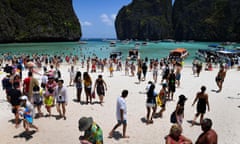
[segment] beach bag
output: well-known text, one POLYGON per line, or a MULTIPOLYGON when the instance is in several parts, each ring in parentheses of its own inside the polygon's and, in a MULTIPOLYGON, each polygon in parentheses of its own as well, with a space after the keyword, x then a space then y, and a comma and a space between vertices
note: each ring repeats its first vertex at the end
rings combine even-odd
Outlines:
POLYGON ((172 123, 176 123, 177 121, 176 115, 174 110, 171 114, 170 119, 171 124, 172 123))
POLYGON ((159 93, 156 97, 156 102, 157 106, 162 106, 162 103, 159 93))
POLYGON ((91 95, 91 96, 94 100, 96 96, 95 95, 95 91, 93 91, 91 95))

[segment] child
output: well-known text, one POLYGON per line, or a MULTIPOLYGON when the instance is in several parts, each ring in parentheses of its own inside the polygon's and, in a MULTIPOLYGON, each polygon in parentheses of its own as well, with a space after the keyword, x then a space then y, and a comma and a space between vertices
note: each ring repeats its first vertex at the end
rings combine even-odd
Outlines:
POLYGON ((54 104, 54 99, 53 94, 54 90, 51 88, 49 88, 45 95, 44 103, 47 111, 48 113, 47 117, 48 116, 51 116, 51 108, 54 104))
POLYGON ((43 113, 41 111, 41 107, 43 103, 43 99, 41 94, 40 93, 40 87, 37 85, 33 87, 33 95, 34 107, 37 107, 38 115, 39 117, 43 116, 43 113))

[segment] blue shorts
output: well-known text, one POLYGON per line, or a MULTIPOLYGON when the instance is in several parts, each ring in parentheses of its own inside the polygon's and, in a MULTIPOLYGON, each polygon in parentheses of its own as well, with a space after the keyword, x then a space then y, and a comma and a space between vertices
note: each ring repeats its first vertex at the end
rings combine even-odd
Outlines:
POLYGON ((118 124, 127 124, 127 120, 122 120, 124 121, 118 120, 118 124))

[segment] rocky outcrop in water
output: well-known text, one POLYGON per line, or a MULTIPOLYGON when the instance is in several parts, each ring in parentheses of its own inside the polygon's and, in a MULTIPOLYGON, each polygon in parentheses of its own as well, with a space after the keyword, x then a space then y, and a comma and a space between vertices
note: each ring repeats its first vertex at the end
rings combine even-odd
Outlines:
POLYGON ((145 39, 154 40, 172 38, 173 33, 172 26, 172 5, 171 0, 133 0, 132 3, 127 6, 124 6, 119 12, 116 18, 115 25, 117 36, 117 38, 122 40, 125 39, 130 39, 147 40, 145 39))
POLYGON ((210 41, 240 41, 240 10, 239 12, 240 5, 240 1, 232 0, 197 0, 199 1, 193 0, 175 0, 173 11, 173 25, 175 30, 175 34, 174 36, 176 40, 187 40, 210 41))
POLYGON ((60 41, 75 41, 80 39, 81 35, 81 31, 80 24, 74 12, 72 5, 72 0, 1 0, 0 3, 0 43, 9 42, 27 42, 60 41))

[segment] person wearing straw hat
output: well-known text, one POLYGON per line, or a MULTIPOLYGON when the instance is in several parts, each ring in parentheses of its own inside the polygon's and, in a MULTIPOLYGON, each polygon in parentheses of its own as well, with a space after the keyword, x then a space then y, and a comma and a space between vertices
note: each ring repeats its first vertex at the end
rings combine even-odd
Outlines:
POLYGON ((94 122, 92 117, 81 117, 78 122, 78 125, 79 131, 84 132, 84 135, 79 137, 81 144, 103 144, 103 134, 102 130, 99 125, 94 122))

